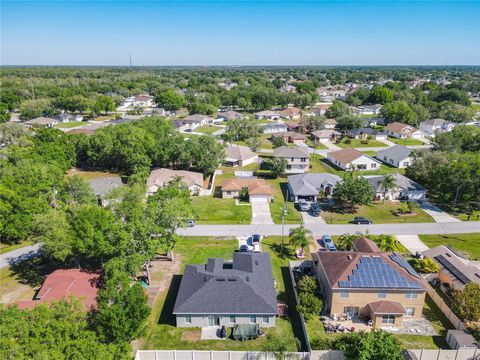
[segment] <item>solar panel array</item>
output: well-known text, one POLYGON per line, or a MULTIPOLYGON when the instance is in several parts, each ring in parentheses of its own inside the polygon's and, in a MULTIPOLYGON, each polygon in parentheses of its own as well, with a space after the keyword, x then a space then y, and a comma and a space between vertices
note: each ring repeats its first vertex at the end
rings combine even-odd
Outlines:
POLYGON ((435 257, 436 260, 449 271, 459 280, 464 284, 466 284, 470 282, 470 280, 449 261, 442 255, 439 255, 435 257))
POLYGON ((353 269, 352 274, 348 276, 348 281, 339 281, 339 287, 344 288, 391 288, 414 289, 420 289, 420 284, 416 281, 410 281, 391 265, 387 263, 380 256, 362 256, 358 264, 356 269, 353 269))
POLYGON ((420 278, 420 277, 418 274, 404 258, 400 255, 394 252, 390 256, 391 260, 395 262, 400 266, 404 268, 409 274, 415 277, 420 278))

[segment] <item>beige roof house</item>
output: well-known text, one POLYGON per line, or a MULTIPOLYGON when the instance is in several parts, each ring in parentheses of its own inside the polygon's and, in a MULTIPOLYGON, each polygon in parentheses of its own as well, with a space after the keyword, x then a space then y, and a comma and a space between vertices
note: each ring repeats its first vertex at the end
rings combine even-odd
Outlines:
POLYGON ((59 121, 55 119, 44 117, 39 117, 24 122, 25 125, 31 127, 53 127, 54 125, 58 124, 59 121))
POLYGON ((389 135, 398 138, 421 138, 423 137, 423 133, 418 130, 414 127, 403 123, 397 122, 393 122, 389 124, 383 129, 389 135))
POLYGON ((155 193, 159 188, 164 186, 173 180, 178 176, 182 178, 182 182, 189 188, 192 193, 200 192, 203 187, 203 174, 196 172, 181 170, 175 170, 163 168, 153 170, 147 180, 147 192, 151 194, 155 193))
POLYGON ((249 197, 250 202, 263 201, 270 201, 271 197, 273 193, 271 186, 263 179, 251 178, 232 178, 223 180, 222 185, 222 198, 229 198, 238 197, 243 189, 247 189, 249 197))
POLYGON ((226 154, 225 161, 228 165, 233 166, 245 166, 258 161, 258 154, 251 151, 248 147, 236 145, 231 145, 226 147, 226 154))
POLYGON ((355 149, 351 148, 346 148, 337 151, 331 152, 327 154, 327 159, 334 164, 344 170, 348 171, 353 169, 360 170, 374 170, 380 168, 380 163, 371 157, 355 149))

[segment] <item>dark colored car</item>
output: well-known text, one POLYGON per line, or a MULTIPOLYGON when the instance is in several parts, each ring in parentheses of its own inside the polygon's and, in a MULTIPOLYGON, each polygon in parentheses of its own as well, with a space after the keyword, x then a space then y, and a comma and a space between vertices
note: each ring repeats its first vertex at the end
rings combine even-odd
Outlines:
POLYGON ((310 212, 312 216, 317 217, 320 215, 321 211, 320 205, 317 203, 313 203, 310 208, 310 212))
POLYGON ((370 224, 374 223, 369 219, 364 217, 354 217, 354 218, 351 222, 351 223, 356 224, 370 224))
POLYGON ((195 225, 195 220, 191 219, 187 220, 186 223, 187 227, 194 227, 195 225))
POLYGON ((262 239, 262 236, 258 234, 254 234, 252 237, 252 243, 260 243, 262 239))

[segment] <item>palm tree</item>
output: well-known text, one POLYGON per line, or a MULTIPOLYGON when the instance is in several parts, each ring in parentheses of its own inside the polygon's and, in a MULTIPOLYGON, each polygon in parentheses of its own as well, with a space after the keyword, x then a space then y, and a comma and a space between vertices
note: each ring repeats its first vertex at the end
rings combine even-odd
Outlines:
POLYGON ((311 236, 312 232, 309 229, 305 228, 302 224, 302 226, 290 230, 289 234, 290 240, 290 244, 294 245, 299 248, 303 249, 309 244, 311 240, 311 236))
POLYGON ((386 174, 380 183, 380 188, 382 188, 384 190, 383 195, 383 204, 385 201, 386 195, 388 191, 394 189, 396 186, 396 181, 393 175, 391 174, 386 174))

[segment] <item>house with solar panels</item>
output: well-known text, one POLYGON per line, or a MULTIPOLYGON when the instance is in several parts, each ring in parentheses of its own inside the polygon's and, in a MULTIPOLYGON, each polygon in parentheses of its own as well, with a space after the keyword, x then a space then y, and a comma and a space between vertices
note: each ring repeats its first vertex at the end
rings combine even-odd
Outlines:
POLYGON ((334 252, 322 251, 312 254, 325 308, 328 314, 349 315, 353 318, 359 318, 365 320, 372 320, 375 328, 389 327, 402 328, 403 318, 421 319, 425 298, 426 289, 424 281, 404 259, 401 255, 393 252, 381 252, 375 243, 365 237, 354 240, 353 251, 338 251, 334 252))

